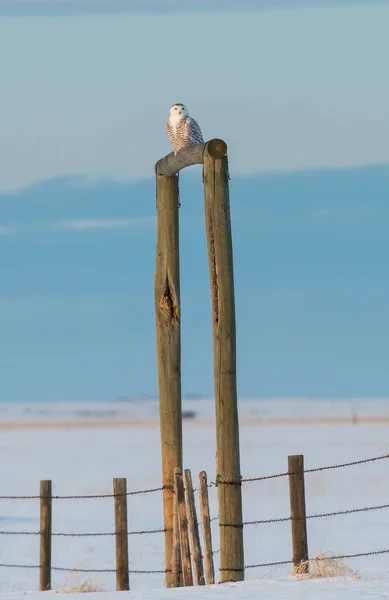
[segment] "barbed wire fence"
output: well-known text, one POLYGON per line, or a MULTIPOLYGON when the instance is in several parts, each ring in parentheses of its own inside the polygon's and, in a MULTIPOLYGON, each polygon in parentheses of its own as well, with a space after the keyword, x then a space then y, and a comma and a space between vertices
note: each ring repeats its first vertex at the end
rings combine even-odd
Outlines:
MULTIPOLYGON (((114 538, 121 534, 117 529, 115 506, 115 531, 94 531, 80 532, 52 531, 52 512, 51 507, 52 501, 92 500, 111 499, 123 505, 127 517, 127 498, 132 496, 149 495, 164 491, 162 486, 151 488, 129 491, 122 494, 116 492, 110 493, 58 495, 51 494, 47 495, 42 494, 42 484, 49 483, 51 492, 51 482, 41 482, 41 493, 26 495, 0 495, 0 501, 40 501, 41 505, 40 526, 40 531, 30 531, 26 530, 14 531, 0 530, 0 536, 15 536, 40 537, 41 550, 40 561, 34 564, 22 564, 7 562, 0 562, 0 568, 6 569, 37 570, 40 574, 40 591, 51 589, 51 572, 57 572, 79 574, 116 574, 118 569, 118 561, 115 568, 95 568, 69 567, 51 564, 51 542, 53 538, 114 538), (45 528, 42 519, 43 513, 42 509, 46 504, 46 517, 49 521, 49 525, 45 528), (46 560, 42 561, 42 547, 46 544, 46 551, 45 555, 46 560), (45 536, 44 528, 49 530, 49 535, 45 536), (44 579, 42 584, 42 571, 44 579), (47 553, 47 546, 50 547, 47 553)), ((128 556, 127 559, 127 575, 164 575, 167 570, 159 568, 128 568, 128 556)), ((162 528, 126 530, 126 536, 162 535, 166 531, 162 528)))
MULTIPOLYGON (((347 468, 388 459, 389 453, 380 456, 354 461, 307 469, 303 469, 302 473, 289 471, 257 477, 240 478, 239 480, 222 480, 218 478, 208 484, 206 488, 215 488, 221 484, 240 485, 244 483, 262 482, 268 480, 291 477, 337 469, 347 468)), ((288 515, 272 518, 243 521, 242 526, 247 527, 289 522, 294 522, 328 518, 347 515, 384 510, 389 508, 389 503, 368 506, 297 516, 288 515)), ((69 495, 51 495, 49 500, 86 500, 111 498, 117 500, 122 495, 126 501, 126 497, 151 494, 163 491, 164 486, 159 487, 130 491, 123 494, 112 493, 69 495)), ((113 537, 117 536, 118 532, 50 532, 50 538, 90 538, 113 537)), ((341 560, 388 554, 389 548, 384 548, 355 553, 321 557, 314 560, 341 560)), ((80 568, 56 566, 49 564, 50 571, 95 574, 101 573, 105 574, 118 572, 116 568, 80 568)), ((280 560, 253 564, 246 564, 243 569, 250 570, 296 564, 296 555, 291 559, 280 560)), ((127 536, 152 535, 160 535, 165 533, 165 529, 161 528, 143 529, 126 531, 127 536)), ((44 500, 41 495, 0 495, 0 501, 27 500, 44 500)), ((148 569, 128 569, 128 574, 141 575, 162 575, 170 572, 165 569, 148 569)), ((42 531, 14 531, 0 530, 0 536, 42 536, 42 531)), ((42 569, 43 564, 22 564, 0 563, 0 568, 19 569, 42 569)), ((219 527, 236 527, 236 524, 219 523, 219 527)), ((217 555, 221 550, 213 550, 212 554, 217 555)), ((217 521, 219 517, 212 517, 209 521, 217 521)))
MULTIPOLYGON (((304 480, 302 479, 302 487, 300 491, 304 500, 304 505, 301 516, 293 516, 291 515, 265 519, 249 520, 243 522, 243 527, 290 522, 292 523, 292 530, 293 558, 289 559, 258 563, 256 564, 245 564, 245 570, 265 568, 289 565, 299 566, 298 564, 305 561, 308 562, 308 556, 298 555, 298 550, 302 539, 294 540, 293 523, 298 522, 305 522, 309 520, 328 518, 382 510, 389 508, 389 503, 370 506, 366 506, 335 511, 331 511, 312 514, 306 514, 304 480)), ((369 458, 306 469, 296 472, 289 470, 285 472, 257 477, 241 478, 241 483, 263 482, 264 481, 282 478, 290 478, 296 476, 304 477, 305 474, 310 474, 352 467, 384 460, 389 459, 389 454, 369 458)), ((313 559, 316 561, 332 561, 350 559, 388 554, 389 548, 376 549, 363 552, 339 554, 330 556, 320 556, 313 559)), ((290 499, 292 504, 294 500, 292 494, 290 499)), ((212 485, 218 485, 216 480, 212 485)), ((224 526, 231 526, 228 523, 224 526)), ((307 535, 305 527, 305 537, 307 535)))

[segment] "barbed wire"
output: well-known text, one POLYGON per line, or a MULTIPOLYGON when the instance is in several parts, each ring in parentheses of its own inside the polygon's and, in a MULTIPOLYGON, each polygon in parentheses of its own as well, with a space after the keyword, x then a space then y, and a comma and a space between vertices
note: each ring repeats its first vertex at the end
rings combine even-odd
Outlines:
MULTIPOLYGON (((318 557, 314 559, 315 561, 336 560, 340 560, 372 556, 380 555, 389 553, 389 549, 382 549, 371 551, 358 553, 337 555, 333 556, 318 557)), ((89 569, 58 567, 51 567, 52 571, 89 573, 116 573, 116 569, 99 569, 87 568, 89 569)), ((243 569, 252 569, 286 565, 289 564, 293 564, 293 560, 289 559, 290 560, 276 561, 249 565, 245 565, 243 569)), ((1 563, 0 568, 40 569, 40 565, 11 564, 1 563)), ((165 574, 171 570, 147 570, 129 569, 128 574, 165 574)), ((219 571, 236 571, 236 568, 220 568, 219 571)), ((212 554, 216 554, 220 551, 216 551, 212 554)))
MULTIPOLYGON (((50 536, 65 537, 95 537, 114 536, 117 534, 114 532, 88 532, 76 533, 56 532, 52 532, 50 536)), ((26 536, 31 535, 41 535, 41 531, 35 532, 37 531, 0 531, 0 535, 22 535, 26 536)), ((141 535, 150 534, 165 533, 166 529, 154 529, 152 530, 129 531, 126 535, 141 535)))
MULTIPOLYGON (((51 567, 51 570, 56 571, 68 572, 91 573, 116 573, 116 569, 95 569, 91 568, 87 569, 76 568, 56 567, 51 567)), ((128 572, 130 574, 166 574, 170 570, 139 570, 129 569, 128 572)), ((33 569, 40 569, 40 565, 31 565, 11 564, 7 564, 1 563, 0 568, 10 568, 33 569)))
MULTIPOLYGON (((380 505, 360 508, 343 510, 339 511, 335 511, 324 513, 319 513, 305 516, 305 519, 310 519, 323 518, 341 515, 345 515, 371 511, 384 509, 389 508, 389 504, 383 504, 385 505, 380 505)), ((243 522, 243 525, 257 525, 262 524, 277 523, 296 520, 297 521, 304 520, 304 517, 285 517, 270 519, 247 521, 243 522)))
POLYGON ((163 528, 159 528, 161 529, 148 530, 132 531, 128 532, 128 535, 145 535, 150 534, 165 533, 167 529, 163 528))
MULTIPOLYGON (((64 495, 57 495, 49 496, 53 500, 103 499, 106 498, 112 498, 120 496, 130 496, 153 493, 162 491, 169 486, 158 486, 160 487, 130 491, 123 494, 106 493, 100 494, 64 495)), ((239 479, 217 477, 215 482, 211 482, 206 486, 209 488, 216 487, 220 484, 242 485, 241 483, 260 481, 277 478, 285 477, 289 475, 300 474, 296 473, 283 472, 276 474, 264 476, 247 478, 237 478, 239 479)), ((310 473, 342 468, 373 462, 389 458, 389 454, 381 456, 338 464, 308 469, 304 469, 304 473, 310 473)), ((6 495, 0 496, 0 500, 40 500, 43 496, 37 494, 33 495, 6 495)))
MULTIPOLYGON (((125 494, 121 493, 92 494, 90 495, 55 495, 49 496, 53 500, 62 500, 85 499, 98 499, 111 498, 123 496, 129 496, 152 493, 165 490, 164 486, 160 487, 126 492, 125 494)), ((23 500, 30 499, 39 500, 46 496, 36 495, 19 496, 17 495, 9 495, 5 496, 0 496, 0 500, 23 500)))
MULTIPOLYGON (((389 454, 379 456, 355 461, 354 461, 326 466, 307 469, 304 469, 304 473, 310 473, 336 469, 354 466, 386 459, 389 459, 389 454)), ((257 477, 234 479, 217 479, 216 482, 212 482, 211 486, 216 486, 220 483, 223 484, 239 484, 285 477, 289 475, 301 474, 299 473, 282 472, 277 474, 257 477)))
MULTIPOLYGON (((105 537, 116 536, 116 532, 52 532, 50 536, 63 537, 105 537)), ((9 531, 4 530, 0 532, 0 536, 4 535, 5 536, 15 535, 18 536, 28 536, 32 535, 37 536, 41 535, 41 531, 9 531)), ((133 531, 128 531, 126 535, 144 535, 165 533, 167 529, 163 528, 157 529, 149 529, 133 531)), ((210 522, 218 521, 218 517, 211 517, 210 522)), ((198 526, 201 527, 201 522, 198 522, 198 526)))
MULTIPOLYGON (((355 558, 386 554, 389 553, 389 549, 381 549, 383 550, 378 550, 360 553, 338 555, 332 556, 318 557, 314 559, 315 561, 336 560, 350 559, 355 558)), ((263 563, 250 565, 245 565, 244 569, 250 569, 266 567, 279 566, 293 563, 293 560, 286 560, 282 561, 276 561, 267 563, 263 563)), ((219 569, 224 571, 231 570, 229 569, 219 569)))
POLYGON ((369 463, 381 460, 387 459, 389 458, 389 454, 376 457, 354 461, 338 464, 333 465, 314 468, 304 470, 304 473, 309 473, 322 471, 327 470, 343 468, 353 466, 369 463))
MULTIPOLYGON (((116 536, 116 532, 52 532, 50 536, 63 537, 103 537, 116 536)), ((126 535, 139 535, 158 534, 167 532, 165 528, 160 528, 158 529, 153 529, 133 531, 128 531, 126 535)), ((0 536, 14 535, 27 536, 33 535, 37 536, 41 535, 41 531, 27 531, 0 531, 0 536)), ((218 521, 218 517, 211 517, 210 522, 218 521)), ((201 525, 201 521, 198 524, 199 528, 201 525)))

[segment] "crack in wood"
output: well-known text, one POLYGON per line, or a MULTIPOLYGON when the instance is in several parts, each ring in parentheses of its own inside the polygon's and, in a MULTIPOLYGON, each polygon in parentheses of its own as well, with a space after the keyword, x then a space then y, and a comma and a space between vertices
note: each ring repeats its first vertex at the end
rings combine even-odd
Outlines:
POLYGON ((174 285, 167 274, 166 276, 164 290, 161 298, 159 301, 159 307, 164 317, 169 323, 173 327, 178 325, 179 321, 179 309, 176 295, 174 285))
POLYGON ((210 266, 211 276, 212 298, 213 317, 216 324, 218 324, 219 318, 219 300, 218 279, 216 263, 215 250, 215 244, 213 226, 211 219, 208 230, 209 248, 210 266))

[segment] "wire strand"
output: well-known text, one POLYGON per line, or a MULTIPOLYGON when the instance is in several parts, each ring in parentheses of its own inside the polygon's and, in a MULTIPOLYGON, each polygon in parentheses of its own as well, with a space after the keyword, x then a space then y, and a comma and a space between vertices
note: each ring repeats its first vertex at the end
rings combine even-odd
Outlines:
MULTIPOLYGON (((56 571, 68 572, 91 573, 116 573, 116 569, 92 569, 94 568, 86 569, 77 568, 55 567, 51 567, 51 570, 56 571)), ((0 568, 10 568, 33 569, 39 569, 41 565, 32 565, 10 564, 5 564, 0 564, 0 568)), ((133 574, 164 574, 168 571, 164 570, 138 570, 129 570, 128 573, 133 574)))
MULTIPOLYGON (((103 494, 81 495, 57 495, 49 496, 53 500, 62 500, 85 499, 95 499, 112 498, 120 496, 130 496, 144 494, 155 493, 153 492, 163 491, 164 487, 153 488, 127 492, 124 494, 115 494, 111 493, 103 494)), ((30 499, 39 500, 45 496, 35 495, 22 496, 14 495, 10 495, 8 496, 0 496, 0 500, 23 500, 30 499)))
MULTIPOLYGON (((57 532, 53 532, 50 536, 63 537, 105 537, 114 536, 117 534, 114 532, 95 532, 75 533, 57 532)), ((26 536, 33 535, 37 536, 41 535, 41 532, 21 531, 0 531, 0 535, 21 535, 26 536)), ((152 530, 129 531, 127 535, 141 535, 163 533, 165 532, 165 529, 154 529, 152 530)))
MULTIPOLYGON (((377 461, 387 459, 389 458, 389 454, 361 460, 338 464, 320 467, 313 468, 304 470, 304 473, 310 473, 342 468, 354 466, 377 461)), ((244 482, 249 482, 260 481, 277 478, 284 477, 295 474, 295 473, 285 472, 266 476, 247 478, 243 478, 239 481, 244 482)))
MULTIPOLYGON (((306 520, 310 519, 323 518, 341 515, 345 515, 371 511, 384 509, 389 508, 389 504, 360 508, 336 511, 325 513, 319 513, 305 516, 306 520)), ((285 517, 270 519, 247 521, 243 522, 243 525, 255 525, 264 524, 277 523, 295 520, 297 521, 304 520, 304 517, 285 517)))
MULTIPOLYGON (((362 553, 348 554, 339 555, 326 557, 319 557, 315 558, 315 561, 332 560, 338 560, 355 558, 386 554, 389 553, 389 549, 383 549, 381 550, 371 551, 362 553)), ((245 565, 245 569, 251 569, 265 567, 277 566, 281 565, 292 564, 294 560, 285 560, 283 561, 279 561, 249 565, 245 565)), ((225 571, 231 569, 219 569, 225 571)))

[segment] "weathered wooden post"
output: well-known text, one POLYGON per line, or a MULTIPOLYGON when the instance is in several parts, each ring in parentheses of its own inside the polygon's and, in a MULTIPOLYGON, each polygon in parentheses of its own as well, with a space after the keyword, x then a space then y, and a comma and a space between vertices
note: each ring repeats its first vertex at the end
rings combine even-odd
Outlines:
POLYGON ((202 471, 199 475, 199 493, 200 499, 201 521, 203 537, 204 557, 204 561, 206 580, 207 585, 216 583, 215 582, 214 566, 212 544, 211 527, 207 478, 206 472, 202 471))
POLYGON ((176 154, 172 153, 159 160, 155 166, 157 195, 157 241, 155 287, 155 302, 158 375, 162 461, 162 473, 164 509, 166 586, 171 588, 173 584, 172 567, 174 507, 174 470, 178 465, 182 470, 182 422, 181 399, 181 356, 180 311, 179 254, 179 222, 178 213, 179 201, 177 173, 184 168, 196 164, 202 164, 205 152, 211 157, 218 158, 226 154, 226 145, 222 140, 214 139, 205 144, 185 148, 176 154))
POLYGON ((182 576, 184 586, 193 586, 193 579, 191 558, 190 549, 188 523, 184 484, 180 468, 175 469, 175 488, 177 499, 179 523, 180 545, 181 556, 182 576))
MULTIPOLYGON (((173 535, 172 568, 172 587, 180 587, 182 584, 182 577, 181 556, 180 533, 179 526, 178 503, 176 490, 175 489, 174 508, 173 535)), ((181 469, 177 469, 176 472, 181 473, 181 469)))
POLYGON ((228 159, 226 154, 227 148, 224 143, 224 154, 216 159, 206 148, 204 154, 203 170, 204 182, 205 215, 212 305, 214 377, 216 417, 217 459, 217 475, 220 529, 220 582, 244 580, 244 562, 241 483, 236 371, 236 334, 232 240, 230 216, 228 159))
POLYGON ((130 590, 129 581, 129 566, 128 543, 128 527, 127 504, 127 482, 125 478, 114 478, 113 482, 114 506, 115 522, 116 561, 116 591, 130 590))
POLYGON ((40 483, 40 565, 39 588, 40 591, 46 591, 51 589, 51 546, 52 524, 52 482, 49 480, 41 480, 40 483))
POLYGON ((174 504, 174 468, 182 465, 182 426, 181 403, 180 294, 179 269, 179 230, 178 207, 178 184, 176 176, 168 177, 157 175, 157 241, 155 290, 156 329, 161 440, 163 496, 164 504, 165 552, 166 587, 174 586, 172 571, 174 504))
POLYGON ((308 553, 308 541, 307 536, 306 513, 304 473, 304 459, 303 455, 294 455, 288 457, 288 466, 290 499, 291 522, 292 536, 293 558, 294 568, 298 567, 300 573, 309 572, 308 553))
POLYGON ((192 557, 194 581, 195 585, 204 585, 205 583, 203 562, 203 558, 201 550, 201 546, 196 508, 191 471, 187 468, 184 472, 184 478, 187 508, 192 557))

